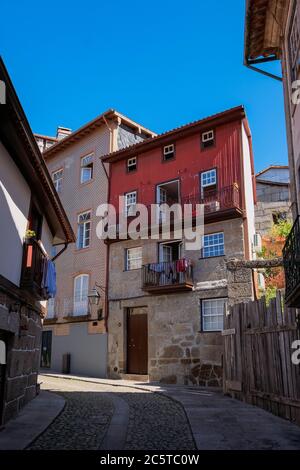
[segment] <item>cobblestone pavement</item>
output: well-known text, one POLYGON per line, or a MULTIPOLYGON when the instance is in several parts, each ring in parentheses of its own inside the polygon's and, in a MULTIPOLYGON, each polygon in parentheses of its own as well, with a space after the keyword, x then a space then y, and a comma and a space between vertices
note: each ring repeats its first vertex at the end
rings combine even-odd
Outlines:
POLYGON ((80 381, 42 376, 42 389, 52 391, 63 396, 66 401, 66 407, 45 432, 27 448, 31 450, 44 449, 101 449, 103 442, 107 439, 106 445, 108 450, 110 444, 108 436, 115 434, 111 425, 115 418, 113 417, 116 399, 123 404, 127 414, 126 424, 122 423, 122 431, 124 435, 123 450, 194 450, 195 446, 185 413, 181 405, 166 397, 151 392, 138 389, 97 384, 80 381))

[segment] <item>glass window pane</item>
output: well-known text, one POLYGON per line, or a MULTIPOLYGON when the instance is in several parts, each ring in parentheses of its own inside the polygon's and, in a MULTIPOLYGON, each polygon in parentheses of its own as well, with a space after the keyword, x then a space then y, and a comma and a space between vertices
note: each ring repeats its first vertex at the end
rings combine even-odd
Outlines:
POLYGON ((202 321, 203 331, 219 331, 223 329, 223 325, 224 309, 227 303, 227 299, 223 298, 222 299, 218 299, 202 300, 202 321))
POLYGON ((224 235, 223 233, 219 233, 217 234, 205 235, 203 238, 203 257, 223 256, 225 254, 224 245, 224 235))

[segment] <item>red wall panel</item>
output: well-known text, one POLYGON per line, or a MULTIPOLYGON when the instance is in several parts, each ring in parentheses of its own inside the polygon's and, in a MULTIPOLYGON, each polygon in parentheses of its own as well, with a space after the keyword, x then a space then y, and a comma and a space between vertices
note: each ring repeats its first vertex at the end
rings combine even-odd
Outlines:
POLYGON ((157 184, 174 179, 180 179, 181 198, 199 193, 199 173, 212 168, 217 168, 218 180, 218 190, 237 182, 241 188, 241 121, 236 121, 218 127, 215 131, 215 146, 204 150, 201 149, 201 136, 199 132, 187 137, 183 136, 169 143, 176 143, 176 158, 167 162, 162 162, 162 148, 159 147, 137 155, 137 172, 127 173, 126 168, 126 159, 112 163, 110 171, 111 176, 110 203, 118 206, 118 196, 130 191, 138 190, 138 203, 150 204, 155 202, 156 193, 155 189, 157 184))

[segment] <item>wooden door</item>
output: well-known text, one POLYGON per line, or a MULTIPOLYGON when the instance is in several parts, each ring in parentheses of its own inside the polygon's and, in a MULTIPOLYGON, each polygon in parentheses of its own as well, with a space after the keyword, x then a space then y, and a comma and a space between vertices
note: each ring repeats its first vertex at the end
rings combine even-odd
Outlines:
POLYGON ((137 308, 129 308, 127 314, 127 374, 148 374, 148 336, 147 313, 145 313, 145 309, 137 308))
POLYGON ((51 360, 52 340, 52 331, 43 331, 42 336, 42 340, 41 361, 41 367, 46 368, 50 368, 51 366, 51 360))

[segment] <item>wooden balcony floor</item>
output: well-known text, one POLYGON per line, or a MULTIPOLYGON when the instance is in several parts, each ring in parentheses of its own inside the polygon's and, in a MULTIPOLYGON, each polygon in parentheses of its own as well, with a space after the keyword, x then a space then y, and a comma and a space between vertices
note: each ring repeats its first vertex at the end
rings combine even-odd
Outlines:
POLYGON ((142 290, 154 294, 164 294, 175 293, 191 291, 193 288, 193 283, 186 282, 186 283, 175 284, 165 285, 160 285, 162 286, 157 285, 153 286, 154 285, 146 285, 142 286, 142 290))

